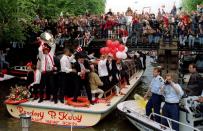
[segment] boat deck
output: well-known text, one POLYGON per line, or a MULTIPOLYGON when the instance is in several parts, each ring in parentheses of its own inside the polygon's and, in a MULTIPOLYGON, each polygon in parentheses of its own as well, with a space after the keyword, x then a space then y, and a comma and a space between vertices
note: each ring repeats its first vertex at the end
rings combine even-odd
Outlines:
POLYGON ((32 101, 27 102, 19 104, 19 106, 34 107, 48 109, 54 109, 61 110, 82 112, 98 113, 104 113, 116 107, 114 106, 116 105, 120 102, 126 99, 127 97, 138 83, 139 82, 141 77, 143 73, 143 71, 141 70, 131 77, 130 84, 131 85, 127 85, 126 88, 122 88, 121 92, 126 95, 122 95, 114 96, 107 102, 109 103, 96 103, 93 105, 88 106, 90 107, 75 107, 58 102, 58 104, 54 104, 54 103, 49 101, 45 101, 41 103, 38 103, 38 100, 32 101))

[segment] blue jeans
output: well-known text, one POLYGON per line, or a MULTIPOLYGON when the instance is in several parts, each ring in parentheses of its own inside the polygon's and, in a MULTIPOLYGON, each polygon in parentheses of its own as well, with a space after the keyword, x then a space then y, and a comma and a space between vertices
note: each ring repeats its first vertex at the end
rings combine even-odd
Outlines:
POLYGON ((153 35, 148 35, 148 38, 149 44, 152 44, 153 40, 153 35))
MULTIPOLYGON (((160 95, 159 95, 152 93, 152 95, 149 100, 146 106, 146 115, 149 116, 152 112, 152 108, 154 111, 154 113, 159 114, 160 114, 160 109, 162 100, 162 96, 160 95)), ((155 121, 160 122, 160 117, 156 116, 154 117, 155 121)))
POLYGON ((160 36, 155 36, 154 39, 154 43, 158 44, 157 43, 159 42, 160 38, 160 36))
MULTIPOLYGON (((171 104, 166 102, 163 107, 162 112, 163 116, 167 117, 174 120, 179 121, 179 105, 177 104, 171 104)), ((179 124, 174 122, 172 122, 172 128, 177 131, 179 131, 179 124)), ((163 118, 162 120, 162 124, 166 126, 168 126, 167 120, 163 118)))
POLYGON ((203 45, 203 37, 199 37, 199 44, 202 45, 203 45))
POLYGON ((180 45, 185 46, 185 43, 187 39, 187 36, 181 35, 180 34, 179 39, 180 45))
POLYGON ((194 45, 195 37, 191 35, 190 34, 188 40, 189 38, 188 42, 189 40, 189 47, 193 47, 194 45))

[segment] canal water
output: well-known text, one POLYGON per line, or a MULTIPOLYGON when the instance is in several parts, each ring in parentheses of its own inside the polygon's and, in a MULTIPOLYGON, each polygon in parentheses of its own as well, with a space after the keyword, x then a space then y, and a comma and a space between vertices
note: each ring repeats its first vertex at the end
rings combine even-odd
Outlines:
MULTIPOLYGON (((114 111, 96 125, 96 126, 88 128, 80 129, 73 129, 73 131, 139 131, 123 116, 118 110, 114 110, 114 111)), ((21 129, 20 120, 11 117, 7 111, 4 104, 3 105, 3 100, 5 100, 5 98, 9 93, 9 89, 11 85, 11 83, 15 83, 15 79, 13 80, 0 85, 0 131, 21 131, 21 129)), ((147 58, 147 68, 145 71, 144 75, 143 75, 140 83, 134 90, 127 99, 129 99, 127 100, 133 99, 134 94, 138 94, 143 95, 147 89, 150 81, 152 78, 152 71, 154 64, 152 66, 151 62, 152 60, 148 55, 147 58)), ((29 131, 69 131, 72 129, 63 127, 48 125, 42 124, 31 122, 31 127, 29 131)))

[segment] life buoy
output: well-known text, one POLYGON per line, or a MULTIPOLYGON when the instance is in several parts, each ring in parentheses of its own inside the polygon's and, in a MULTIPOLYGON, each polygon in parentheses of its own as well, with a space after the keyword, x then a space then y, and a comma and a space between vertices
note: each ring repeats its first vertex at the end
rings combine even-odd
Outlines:
POLYGON ((3 102, 6 104, 10 104, 14 105, 26 102, 28 101, 28 99, 16 100, 15 100, 8 99, 3 102))
POLYGON ((71 105, 75 107, 88 107, 90 104, 89 100, 85 97, 78 97, 77 100, 77 102, 75 102, 74 103, 73 98, 67 98, 67 104, 70 105, 71 105))

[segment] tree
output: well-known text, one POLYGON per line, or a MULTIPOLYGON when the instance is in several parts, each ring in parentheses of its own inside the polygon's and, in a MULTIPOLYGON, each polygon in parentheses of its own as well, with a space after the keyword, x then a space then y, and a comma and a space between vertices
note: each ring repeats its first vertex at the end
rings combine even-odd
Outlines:
POLYGON ((0 7, 1 5, 0 12, 0 44, 7 44, 13 41, 20 42, 25 41, 26 39, 26 29, 31 23, 33 16, 37 13, 35 13, 33 0, 0 0, 0 7))
POLYGON ((203 4, 203 1, 201 0, 182 0, 182 3, 183 9, 190 12, 197 9, 197 5, 202 4, 203 4))
POLYGON ((0 45, 2 45, 2 43, 8 43, 12 41, 25 41, 27 37, 27 31, 28 27, 33 29, 34 31, 36 27, 32 25, 33 18, 37 15, 38 15, 42 18, 50 19, 54 19, 56 20, 60 14, 60 12, 67 13, 73 15, 81 15, 85 13, 86 13, 86 11, 90 12, 93 14, 100 14, 104 12, 105 4, 106 0, 0 0, 0 45))

